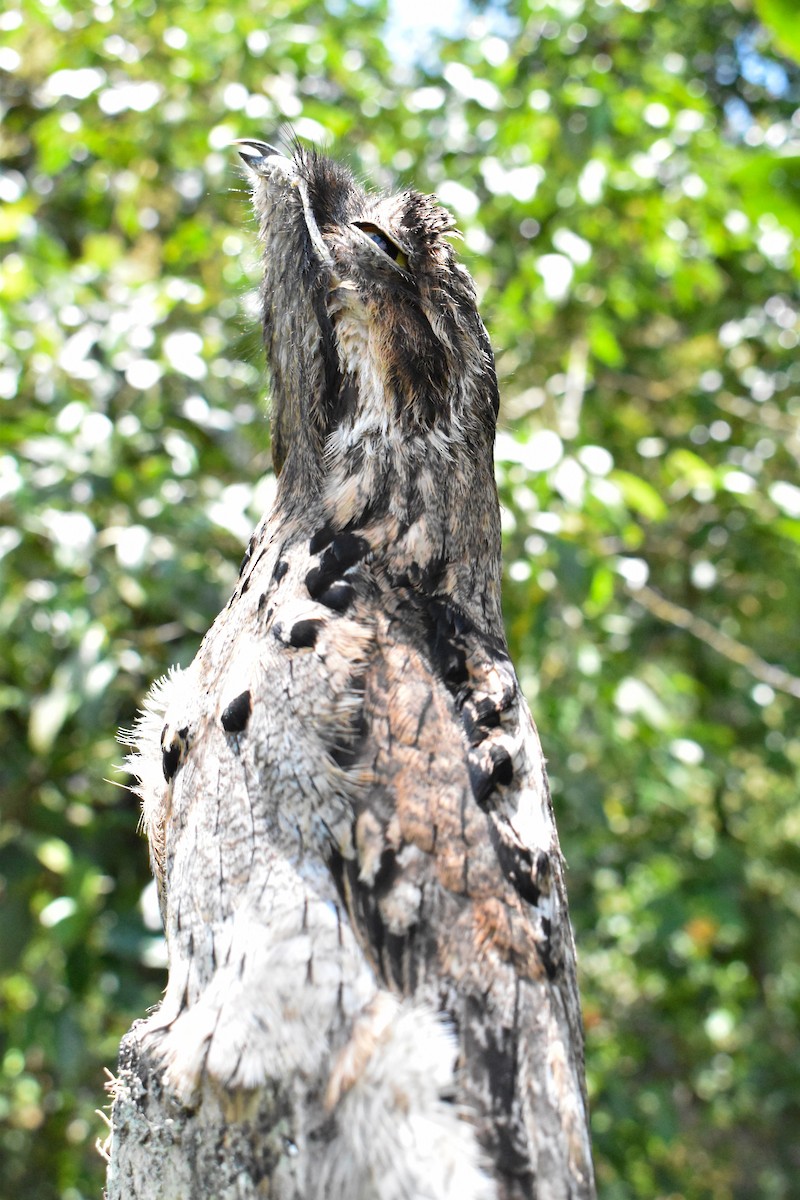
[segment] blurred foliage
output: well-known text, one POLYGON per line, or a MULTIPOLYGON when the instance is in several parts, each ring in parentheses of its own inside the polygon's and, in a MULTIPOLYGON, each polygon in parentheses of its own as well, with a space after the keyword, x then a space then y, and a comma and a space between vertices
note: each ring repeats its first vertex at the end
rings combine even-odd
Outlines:
POLYGON ((286 121, 303 138, 331 143, 366 178, 435 190, 457 215, 497 353, 504 403, 497 469, 505 513, 509 639, 549 757, 580 955, 598 1178, 605 1200, 775 1200, 800 1196, 800 853, 797 596, 800 592, 800 318, 800 71, 779 53, 798 53, 795 0, 632 0, 524 0, 480 5, 436 34, 415 28, 414 10, 361 0, 149 1, 9 0, 0 17, 0 243, 0 519, 3 746, 0 842, 0 1140, 4 1194, 19 1200, 75 1200, 101 1194, 102 1080, 124 1028, 159 998, 164 959, 133 802, 114 741, 152 679, 172 662, 187 663, 231 587, 244 542, 272 493, 256 305, 257 245, 231 139, 275 133, 286 121))

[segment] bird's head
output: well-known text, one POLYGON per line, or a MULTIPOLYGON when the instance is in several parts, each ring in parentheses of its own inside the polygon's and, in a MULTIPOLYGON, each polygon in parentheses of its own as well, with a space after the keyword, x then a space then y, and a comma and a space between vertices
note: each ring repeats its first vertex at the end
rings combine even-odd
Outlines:
POLYGON ((479 576, 499 577, 499 524, 492 458, 498 399, 494 362, 470 275, 457 260, 451 242, 453 220, 435 199, 410 190, 380 195, 364 189, 344 165, 297 145, 290 157, 266 143, 248 140, 236 143, 250 178, 263 247, 264 275, 261 295, 265 342, 271 375, 273 456, 279 479, 278 500, 285 511, 302 512, 319 502, 332 527, 359 529, 375 544, 391 548, 395 570, 413 570, 441 589, 460 573, 473 589, 479 576))
POLYGON ((410 190, 391 195, 369 193, 344 165, 299 146, 290 158, 266 143, 247 140, 236 143, 250 175, 264 249, 263 315, 266 346, 273 379, 274 455, 280 469, 302 425, 314 433, 321 449, 343 423, 401 439, 436 430, 445 438, 492 440, 497 408, 497 390, 491 349, 477 310, 474 285, 467 271, 457 261, 449 236, 454 230, 452 217, 432 198, 410 190))

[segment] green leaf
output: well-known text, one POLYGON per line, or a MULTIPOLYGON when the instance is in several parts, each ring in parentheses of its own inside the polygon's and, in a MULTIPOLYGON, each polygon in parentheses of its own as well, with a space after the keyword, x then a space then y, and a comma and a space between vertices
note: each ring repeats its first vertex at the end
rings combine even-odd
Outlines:
POLYGON ((755 0, 756 11, 761 21, 774 33, 779 50, 800 63, 800 24, 796 0, 755 0))
POLYGON ((606 564, 600 564, 593 573, 588 597, 596 612, 601 612, 607 609, 614 595, 615 587, 614 573, 606 564))
POLYGON ((623 351, 611 325, 598 317, 596 317, 589 322, 589 346, 594 357, 607 366, 615 367, 620 366, 624 359, 623 351))
POLYGON ((621 470, 615 470, 610 473, 610 478, 619 488, 625 502, 630 509, 651 521, 663 521, 668 513, 668 508, 658 491, 649 483, 640 477, 629 472, 621 470))
POLYGON ((800 156, 765 153, 749 153, 742 155, 730 173, 730 178, 740 189, 739 203, 746 214, 756 223, 765 216, 771 216, 796 236, 800 237, 800 156))
POLYGON ((64 687, 58 687, 34 701, 31 707, 29 726, 29 738, 31 747, 36 754, 45 755, 50 751, 66 720, 75 709, 77 701, 74 695, 64 687))
POLYGON ((706 461, 692 451, 682 448, 669 453, 665 464, 671 477, 682 482, 688 490, 698 486, 706 486, 716 489, 720 483, 716 470, 706 461))

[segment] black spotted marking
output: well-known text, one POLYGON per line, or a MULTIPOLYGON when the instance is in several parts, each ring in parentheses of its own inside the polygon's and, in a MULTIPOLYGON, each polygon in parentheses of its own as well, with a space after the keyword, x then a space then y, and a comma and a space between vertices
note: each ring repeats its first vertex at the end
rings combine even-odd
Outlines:
POLYGON ((550 859, 545 851, 541 850, 536 852, 535 869, 535 877, 540 891, 546 895, 550 895, 551 885, 551 866, 550 859))
POLYGON ((330 554, 341 570, 345 570, 363 559, 370 551, 370 544, 366 539, 352 532, 346 531, 337 535, 332 541, 329 552, 326 552, 325 559, 330 554))
POLYGON ((174 778, 186 754, 188 735, 188 725, 173 733, 169 744, 165 744, 169 726, 165 723, 161 735, 162 757, 162 770, 167 784, 174 778))
POLYGON ((541 926, 544 942, 537 942, 537 947, 548 978, 552 980, 558 973, 559 965, 553 955, 552 932, 552 925, 550 919, 546 917, 542 917, 541 922, 541 926))
POLYGON ((334 532, 331 526, 326 523, 311 537, 309 544, 309 552, 313 555, 317 554, 330 544, 334 536, 334 532))
POLYGON ((259 596, 257 607, 257 611, 260 616, 263 611, 267 601, 267 593, 265 592, 259 596))
POLYGON ((512 782, 514 769, 512 759, 509 750, 503 746, 494 746, 491 751, 491 755, 494 767, 493 776, 495 784, 507 785, 512 782))
POLYGON ((349 587, 342 578, 348 569, 353 566, 370 551, 369 543, 363 538, 351 532, 345 532, 336 536, 324 551, 319 564, 311 569, 307 574, 305 580, 310 597, 340 611, 349 604, 352 597, 352 588, 347 599, 341 587, 349 587), (324 598, 326 593, 331 593, 329 600, 324 598))
POLYGON ((541 892, 535 881, 532 856, 529 850, 511 838, 508 831, 499 828, 495 819, 490 822, 490 833, 500 866, 504 874, 521 896, 533 906, 537 906, 541 896, 541 892))
POLYGON ((379 897, 387 894, 398 877, 399 869, 395 853, 391 847, 386 847, 381 854, 379 867, 372 884, 374 891, 379 897))
POLYGON ((164 776, 166 782, 170 782, 177 772, 180 761, 181 748, 174 740, 171 745, 162 751, 162 768, 164 776))
POLYGON ((289 565, 287 561, 280 558, 273 569, 273 580, 277 583, 283 579, 288 571, 289 565))
POLYGON ((316 642, 324 623, 321 619, 302 619, 294 623, 289 633, 288 644, 296 648, 313 648, 316 642))
POLYGON ((320 565, 312 568, 307 574, 305 578, 305 583, 311 599, 317 599, 320 594, 329 586, 332 581, 323 571, 320 565))
POLYGON ((499 724, 501 707, 495 698, 491 696, 484 696, 474 702, 475 716, 475 720, 488 727, 492 727, 499 724))
POLYGON ((240 733, 246 728, 252 710, 250 690, 246 690, 233 699, 224 710, 220 719, 223 729, 229 733, 240 733))
POLYGON ((320 603, 333 610, 339 612, 345 611, 353 600, 354 592, 352 586, 343 580, 333 584, 320 594, 317 598, 320 603))
POLYGON ((462 717, 467 738, 471 746, 475 747, 481 744, 489 735, 492 730, 500 726, 500 714, 495 705, 483 713, 479 713, 477 704, 464 705, 462 712, 462 717))
POLYGON ((252 535, 249 542, 240 565, 239 574, 240 578, 251 558, 256 542, 255 535, 252 535))
POLYGON ((487 768, 482 758, 470 756, 468 760, 468 773, 473 794, 479 806, 483 809, 493 789, 491 773, 491 767, 487 768))
POLYGON ((513 778, 513 763, 509 752, 503 745, 492 745, 487 752, 470 754, 468 761, 468 771, 474 796, 480 807, 486 808, 490 796, 497 786, 509 784, 513 778))

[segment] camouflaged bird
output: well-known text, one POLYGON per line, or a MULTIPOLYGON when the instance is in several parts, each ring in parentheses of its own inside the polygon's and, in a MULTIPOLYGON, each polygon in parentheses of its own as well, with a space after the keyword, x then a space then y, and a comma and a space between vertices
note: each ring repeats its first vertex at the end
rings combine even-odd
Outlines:
POLYGON ((169 948, 169 980, 163 1002, 123 1043, 115 1092, 108 1196, 249 1197, 297 1200, 576 1200, 594 1196, 583 1079, 582 1036, 562 865, 539 741, 506 650, 500 607, 500 524, 492 461, 498 395, 492 351, 476 307, 475 287, 451 247, 452 219, 433 199, 411 191, 389 196, 367 193, 343 166, 298 146, 289 158, 263 142, 238 142, 250 178, 264 252, 263 327, 272 384, 273 452, 278 479, 276 504, 251 538, 235 592, 189 668, 157 684, 130 739, 169 948))

